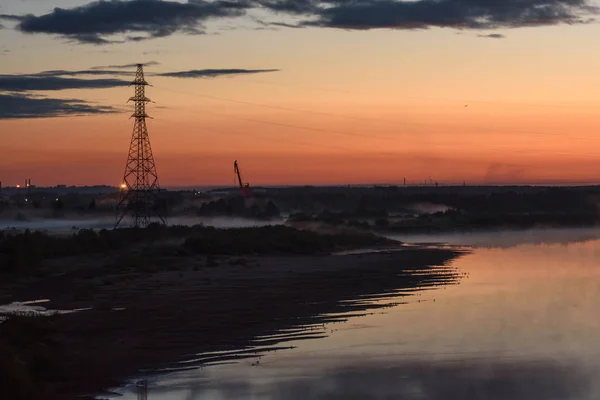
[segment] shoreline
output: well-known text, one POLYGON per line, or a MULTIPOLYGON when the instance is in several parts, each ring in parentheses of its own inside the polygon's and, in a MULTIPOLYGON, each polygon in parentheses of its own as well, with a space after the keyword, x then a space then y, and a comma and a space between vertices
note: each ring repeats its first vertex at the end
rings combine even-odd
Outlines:
MULTIPOLYGON (((86 311, 49 317, 55 330, 46 339, 52 343, 48 357, 59 363, 64 375, 59 382, 41 383, 43 393, 34 399, 69 399, 84 394, 89 396, 119 386, 142 370, 151 371, 180 366, 178 362, 187 361, 184 367, 197 367, 211 361, 197 355, 218 351, 247 350, 259 345, 266 352, 294 338, 320 337, 318 331, 306 335, 306 329, 344 318, 349 315, 368 313, 392 305, 393 299, 407 296, 398 289, 414 289, 457 283, 461 276, 447 264, 465 252, 457 250, 394 246, 394 250, 356 254, 285 256, 216 256, 213 265, 200 265, 195 257, 165 260, 165 268, 147 272, 125 267, 107 267, 98 259, 95 267, 69 270, 25 286, 0 287, 0 298, 22 301, 44 298, 51 299, 45 305, 53 309, 75 309, 92 307, 86 311), (269 337, 276 334, 280 336, 266 341, 256 341, 258 337, 269 337), (419 270, 420 274, 402 273, 406 270, 419 270)), ((256 348, 248 356, 256 357, 256 348)), ((232 357, 237 360, 243 353, 232 357)))

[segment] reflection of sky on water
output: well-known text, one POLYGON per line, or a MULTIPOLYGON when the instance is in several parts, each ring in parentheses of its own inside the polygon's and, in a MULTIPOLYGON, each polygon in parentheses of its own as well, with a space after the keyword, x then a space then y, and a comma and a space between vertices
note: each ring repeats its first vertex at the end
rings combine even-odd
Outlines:
POLYGON ((497 247, 506 248, 528 243, 531 244, 566 244, 576 242, 583 242, 598 239, 600 239, 600 229, 596 228, 570 228, 548 229, 534 228, 536 229, 510 230, 476 231, 470 232, 448 232, 421 234, 394 234, 386 235, 391 238, 405 242, 412 243, 445 243, 453 245, 466 245, 481 248, 495 248, 497 247))
POLYGON ((600 394, 599 382, 585 368, 576 363, 557 363, 551 360, 509 362, 488 360, 481 362, 445 362, 435 363, 400 361, 391 365, 372 363, 357 363, 353 366, 330 369, 317 374, 291 378, 286 377, 270 381, 244 378, 233 380, 191 382, 185 389, 169 388, 156 388, 147 398, 192 400, 207 399, 213 400, 228 399, 275 399, 298 400, 311 399, 350 400, 354 399, 437 400, 494 400, 571 399, 588 400, 597 399, 600 394))
MULTIPOLYGON (((255 367, 256 359, 172 374, 151 383, 148 399, 181 400, 224 399, 494 399, 526 400, 533 399, 600 399, 600 320, 597 315, 600 302, 600 240, 568 244, 532 245, 479 249, 456 260, 453 264, 469 276, 459 284, 422 292, 408 303, 374 314, 327 326, 329 337, 299 342, 297 348, 266 354, 255 367)), ((136 398, 131 392, 124 399, 136 398)))

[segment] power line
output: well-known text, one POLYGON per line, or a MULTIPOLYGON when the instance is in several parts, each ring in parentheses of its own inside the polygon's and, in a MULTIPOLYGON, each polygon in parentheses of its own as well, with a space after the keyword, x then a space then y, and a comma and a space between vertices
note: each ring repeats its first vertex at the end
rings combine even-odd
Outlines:
MULTIPOLYGON (((342 118, 370 121, 389 124, 396 127, 409 126, 421 128, 454 129, 464 129, 466 127, 446 125, 438 125, 428 124, 421 122, 389 122, 384 120, 364 117, 355 117, 338 114, 275 106, 234 99, 227 98, 175 90, 157 87, 158 89, 215 100, 235 103, 280 110, 312 114, 342 118)), ((541 136, 565 136, 560 133, 540 132, 524 130, 511 130, 510 133, 514 135, 528 136, 532 135, 541 136)), ((482 132, 493 132, 505 134, 510 131, 501 128, 479 127, 475 127, 470 130, 482 132)), ((362 136, 386 138, 391 138, 388 136, 373 135, 371 134, 367 135, 337 131, 338 134, 354 136, 362 136)), ((570 135, 569 138, 586 140, 595 138, 584 136, 574 136, 570 135)), ((252 120, 255 122, 261 122, 271 124, 278 124, 267 121, 252 120)), ((312 130, 323 131, 322 129, 316 128, 305 128, 312 130)), ((232 116, 232 118, 242 118, 232 116)), ((329 130, 329 132, 334 133, 334 131, 329 130)), ((423 132, 420 137, 423 138, 423 132)), ((298 125, 294 127, 300 128, 298 125)))
MULTIPOLYGON (((273 142, 283 143, 307 146, 313 148, 319 147, 320 148, 327 148, 335 150, 339 150, 356 154, 358 149, 340 146, 320 143, 313 143, 294 140, 290 140, 289 138, 260 136, 261 135, 252 134, 252 138, 255 138, 273 142)), ((176 120, 161 120, 171 125, 175 124, 177 125, 186 126, 195 130, 201 130, 208 131, 222 135, 227 135, 244 136, 248 137, 247 133, 240 132, 227 129, 227 131, 212 128, 200 125, 194 125, 182 123, 176 120)), ((370 153, 371 154, 375 154, 393 156, 398 156, 400 153, 382 152, 370 153)))
POLYGON ((231 115, 226 115, 202 110, 201 112, 228 118, 232 118, 244 121, 259 123, 289 128, 311 131, 324 133, 328 133, 340 135, 360 137, 376 138, 381 139, 397 139, 397 137, 389 136, 375 135, 371 134, 367 135, 359 133, 346 132, 319 128, 309 127, 300 125, 281 123, 277 122, 258 119, 242 117, 231 115))
POLYGON ((264 104, 234 99, 230 99, 211 95, 207 95, 176 90, 160 87, 156 87, 156 88, 173 92, 194 96, 215 100, 236 103, 279 110, 305 113, 325 116, 356 120, 375 121, 380 121, 372 118, 359 117, 341 114, 327 113, 318 111, 299 109, 264 104))
MULTIPOLYGON (((484 146, 468 143, 462 143, 442 144, 438 143, 438 146, 443 147, 443 149, 453 148, 473 148, 482 151, 497 151, 528 154, 534 153, 555 155, 600 157, 600 153, 589 153, 559 152, 551 150, 537 149, 520 149, 511 147, 491 146, 484 146)), ((263 137, 253 134, 252 137, 260 138, 268 141, 302 145, 312 147, 328 148, 350 152, 356 154, 361 150, 339 146, 333 146, 328 144, 303 142, 281 137, 263 137)), ((184 124, 178 121, 164 121, 170 124, 175 124, 184 125, 196 130, 200 128, 220 134, 231 134, 243 136, 248 136, 248 134, 229 130, 225 131, 203 126, 184 124)), ((374 155, 396 157, 404 155, 418 155, 409 151, 401 152, 396 152, 391 151, 387 152, 369 152, 366 154, 374 155)), ((226 118, 230 116, 215 113, 209 113, 226 118)), ((304 129, 304 127, 299 127, 292 125, 288 127, 304 129)), ((433 154, 424 157, 436 157, 433 154)), ((323 132, 330 132, 326 130, 319 130, 323 132)), ((265 122, 259 120, 256 122, 265 122)), ((442 150, 442 148, 436 150, 442 150)))
MULTIPOLYGON (((478 100, 467 100, 443 98, 436 97, 401 95, 397 97, 421 100, 432 101, 444 101, 462 104, 480 104, 503 105, 528 106, 535 107, 568 108, 597 108, 598 104, 592 105, 566 105, 548 104, 519 102, 507 102, 478 100)), ((326 88, 314 87, 303 85, 284 84, 272 82, 255 80, 243 80, 249 83, 264 84, 292 88, 296 89, 299 88, 311 90, 335 92, 362 95, 369 94, 368 92, 356 91, 351 91, 332 88, 326 88)))

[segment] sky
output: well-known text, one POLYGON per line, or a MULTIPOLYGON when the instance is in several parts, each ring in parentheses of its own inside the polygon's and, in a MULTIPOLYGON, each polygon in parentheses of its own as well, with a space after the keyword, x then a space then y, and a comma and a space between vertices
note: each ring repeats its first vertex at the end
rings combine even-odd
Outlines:
POLYGON ((121 184, 133 124, 130 82, 136 63, 144 63, 148 87, 147 125, 162 187, 234 185, 233 161, 237 159, 243 176, 251 185, 348 184, 415 184, 430 180, 444 184, 562 184, 597 183, 600 155, 599 121, 600 57, 596 43, 600 33, 600 4, 594 0, 340 0, 334 1, 298 0, 107 0, 3 0, 0 9, 0 178, 4 185, 16 185, 29 177, 36 186, 121 184))

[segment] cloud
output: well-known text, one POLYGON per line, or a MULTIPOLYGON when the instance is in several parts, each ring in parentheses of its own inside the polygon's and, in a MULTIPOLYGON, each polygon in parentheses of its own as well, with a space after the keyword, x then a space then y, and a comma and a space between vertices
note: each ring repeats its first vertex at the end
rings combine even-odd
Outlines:
POLYGON ((0 91, 18 92, 33 91, 45 91, 75 89, 100 89, 127 86, 131 82, 118 79, 89 79, 67 78, 56 75, 62 72, 67 73, 69 71, 49 71, 31 75, 0 75, 0 91))
POLYGON ((319 2, 312 0, 265 0, 261 4, 265 7, 275 11, 286 12, 313 18, 301 22, 297 25, 360 30, 380 28, 403 29, 426 29, 432 27, 463 29, 484 29, 507 28, 586 23, 591 22, 590 17, 598 13, 598 8, 591 5, 590 1, 586 0, 427 0, 408 1, 388 0, 363 0, 353 1, 327 0, 319 2))
MULTIPOLYGON (((114 65, 103 67, 95 67, 85 70, 57 70, 45 71, 32 74, 26 74, 0 75, 0 92, 22 92, 45 91, 55 91, 73 89, 102 89, 129 86, 132 81, 114 78, 104 78, 90 79, 78 78, 82 76, 133 76, 136 71, 123 71, 118 68, 136 67, 136 63, 129 65, 114 65), (115 68, 114 70, 97 68, 115 68)), ((279 71, 275 69, 262 69, 258 70, 238 69, 205 69, 201 70, 180 71, 163 73, 150 73, 145 75, 152 76, 183 78, 213 78, 221 76, 261 73, 279 71)), ((147 65, 156 65, 159 63, 153 62, 147 65)))
POLYGON ((115 108, 108 106, 91 105, 83 100, 73 99, 66 99, 44 98, 12 93, 13 94, 0 94, 0 119, 16 119, 39 118, 90 115, 107 114, 120 112, 115 108))
POLYGON ((203 30, 201 23, 212 18, 242 16, 251 5, 243 0, 220 0, 216 1, 190 0, 184 3, 174 1, 154 0, 98 0, 85 5, 67 9, 55 8, 52 12, 43 15, 7 16, 13 19, 18 18, 17 30, 27 33, 42 33, 59 35, 80 43, 95 44, 99 45, 124 41, 109 39, 113 35, 135 33, 130 39, 137 40, 170 36, 177 32, 192 34, 202 34, 203 30))
POLYGON ((478 37, 485 38, 500 39, 505 38, 505 35, 501 34, 489 34, 485 35, 478 35, 478 37))
POLYGON ((0 19, 12 21, 19 21, 23 20, 24 17, 23 16, 4 14, 0 14, 0 19))
POLYGON ((117 65, 99 66, 94 67, 90 68, 91 70, 112 69, 132 69, 137 67, 137 65, 141 64, 144 66, 155 66, 160 65, 160 63, 156 61, 148 61, 150 62, 141 63, 121 64, 117 65))
POLYGON ((214 77, 230 75, 245 74, 253 74, 260 73, 273 72, 280 71, 277 69, 260 69, 256 70, 238 69, 205 69, 201 70, 195 70, 175 72, 162 73, 154 74, 154 76, 170 77, 183 78, 197 78, 214 77))
POLYGON ((92 69, 86 70, 77 70, 73 71, 67 70, 55 70, 45 71, 30 75, 26 75, 24 76, 43 77, 49 77, 54 76, 58 77, 63 76, 87 76, 85 75, 96 76, 108 75, 111 76, 130 76, 135 75, 135 71, 110 70, 92 69))
POLYGON ((592 5, 593 0, 349 0, 188 0, 184 2, 164 0, 100 0, 68 9, 57 8, 44 15, 0 15, 0 19, 17 21, 17 29, 26 33, 40 33, 58 35, 74 42, 99 45, 137 41, 169 36, 175 33, 204 34, 203 22, 220 18, 232 18, 245 15, 248 10, 267 10, 279 15, 295 17, 296 22, 275 21, 264 24, 280 27, 324 27, 354 30, 364 30, 381 28, 398 29, 425 29, 433 27, 480 30, 506 28, 530 27, 563 24, 580 24, 592 22, 599 9, 592 5))
MULTIPOLYGON (((0 75, 0 119, 15 119, 56 117, 72 115, 82 115, 103 114, 119 112, 116 107, 91 105, 83 100, 75 99, 56 99, 33 95, 32 92, 43 91, 57 91, 71 89, 102 89, 129 86, 131 81, 112 78, 90 79, 82 79, 77 76, 90 75, 132 75, 133 72, 123 71, 118 68, 126 68, 131 65, 114 65, 76 71, 61 70, 45 71, 33 74, 13 75, 0 75), (105 67, 115 68, 117 70, 99 69, 105 67)), ((214 77, 238 74, 247 74, 274 71, 278 70, 208 69, 154 74, 150 75, 157 76, 187 78, 214 77)), ((154 62, 150 65, 159 64, 154 62)))

